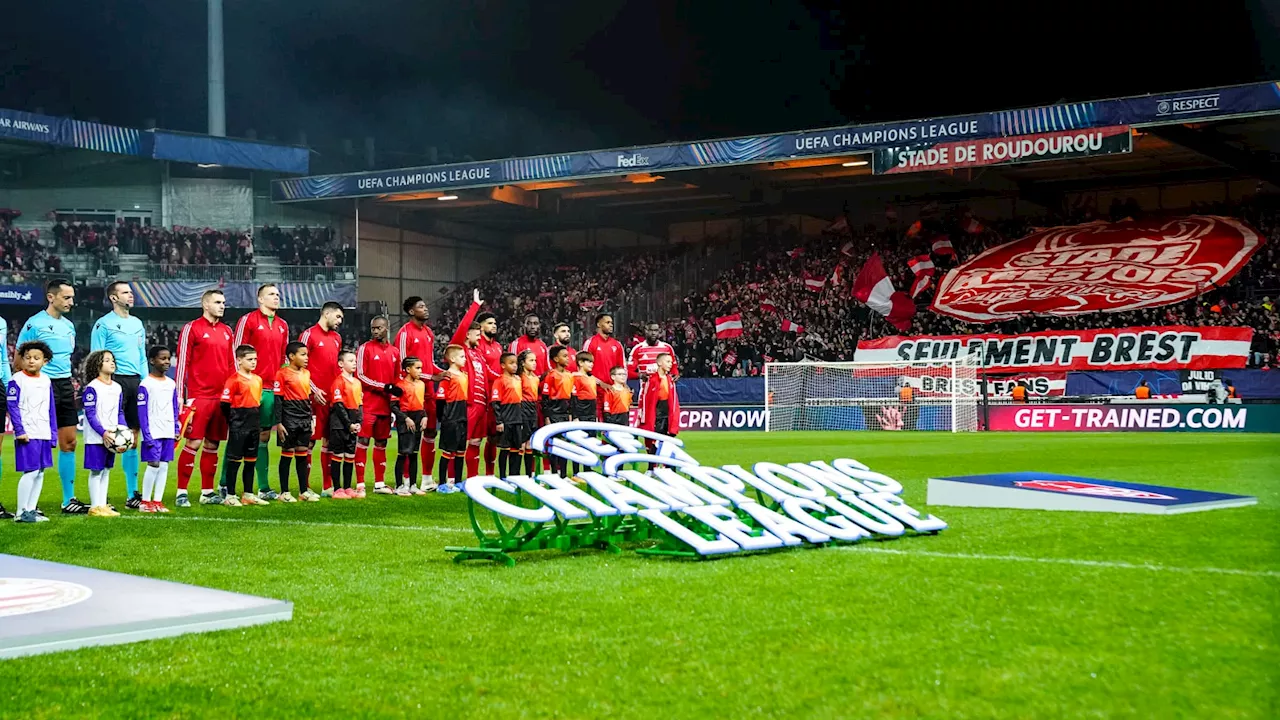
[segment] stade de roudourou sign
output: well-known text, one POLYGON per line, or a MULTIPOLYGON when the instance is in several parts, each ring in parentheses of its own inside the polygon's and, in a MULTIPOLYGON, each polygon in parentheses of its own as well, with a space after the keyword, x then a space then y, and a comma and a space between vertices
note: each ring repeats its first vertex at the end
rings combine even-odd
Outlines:
POLYGON ((582 486, 553 473, 502 479, 489 476, 468 479, 464 486, 479 547, 449 547, 456 560, 478 557, 514 562, 507 553, 552 548, 567 550, 588 547, 616 550, 621 542, 657 540, 659 545, 639 550, 645 554, 698 557, 799 546, 854 542, 873 537, 894 537, 909 533, 935 533, 948 527, 942 519, 919 512, 901 500, 902 484, 852 459, 788 463, 758 462, 748 469, 738 465, 704 466, 687 453, 680 439, 635 428, 592 422, 566 422, 546 426, 535 433, 531 442, 533 449, 593 468, 577 474, 582 486), (491 515, 495 533, 483 528, 485 511, 491 515), (652 469, 647 472, 626 467, 640 464, 652 469), (655 443, 653 452, 646 449, 645 440, 655 443))

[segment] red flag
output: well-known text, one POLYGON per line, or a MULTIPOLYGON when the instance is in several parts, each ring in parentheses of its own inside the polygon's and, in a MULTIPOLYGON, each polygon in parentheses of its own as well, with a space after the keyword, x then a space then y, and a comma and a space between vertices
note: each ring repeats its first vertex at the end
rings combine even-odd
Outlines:
POLYGON ((837 286, 842 285, 845 263, 842 261, 835 266, 831 279, 833 285, 837 286))
POLYGON ((885 270, 880 256, 877 252, 872 254, 860 271, 853 284, 853 297, 869 307, 873 311, 884 316, 889 323, 903 332, 909 331, 911 320, 915 313, 915 306, 907 294, 896 290, 885 270))
POLYGON ((804 247, 798 247, 786 252, 786 254, 793 259, 804 256, 805 252, 804 247))
POLYGON ((848 241, 841 247, 840 252, 844 255, 848 257, 852 257, 855 252, 854 244, 852 241, 848 241))
POLYGON ((932 275, 935 271, 935 266, 929 254, 923 254, 914 257, 908 260, 908 265, 912 272, 918 276, 923 273, 932 275))
POLYGON ((719 339, 727 339, 739 337, 743 334, 743 327, 740 313, 736 313, 728 315, 716 317, 716 337, 719 339))
POLYGON ((825 285, 827 279, 820 277, 814 276, 805 271, 803 274, 804 283, 807 289, 816 292, 820 292, 825 285))
POLYGON ((801 333, 804 329, 803 327, 789 320, 784 319, 781 324, 781 328, 783 332, 801 333))
POLYGON ((906 232, 906 237, 911 238, 919 234, 923 228, 921 220, 917 220, 909 226, 906 232))
POLYGON ((917 297, 931 286, 933 279, 933 272, 916 274, 911 289, 910 294, 913 299, 917 297))
POLYGON ((731 350, 724 355, 723 360, 724 364, 731 365, 736 365, 738 360, 737 353, 731 350))
POLYGON ((842 214, 830 225, 826 228, 824 232, 833 233, 849 232, 849 225, 847 216, 842 214))
POLYGON ((975 218, 969 217, 964 224, 964 231, 969 234, 978 234, 984 231, 985 227, 975 218))
POLYGON ((938 235, 933 238, 931 242, 932 252, 942 256, 948 256, 956 259, 957 254, 952 244, 947 236, 943 235, 938 235))
POLYGON ((768 298, 765 298, 760 301, 760 306, 763 311, 768 312, 776 312, 776 306, 773 300, 768 298))

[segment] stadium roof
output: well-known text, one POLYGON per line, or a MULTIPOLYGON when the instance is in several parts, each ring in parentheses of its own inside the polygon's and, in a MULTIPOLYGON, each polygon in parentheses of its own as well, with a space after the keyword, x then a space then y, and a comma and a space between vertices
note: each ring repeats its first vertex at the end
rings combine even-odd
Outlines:
POLYGON ((781 134, 279 180, 272 184, 276 202, 327 201, 325 209, 348 215, 353 204, 334 201, 367 198, 360 208, 405 211, 426 219, 443 219, 507 231, 544 231, 577 227, 619 226, 654 232, 672 222, 715 217, 797 212, 830 217, 850 198, 890 200, 926 197, 947 202, 1012 195, 1048 205, 1065 193, 1088 189, 1256 178, 1280 187, 1280 165, 1274 151, 1280 147, 1280 83, 1273 82, 958 116, 841 127, 781 134), (940 148, 1075 136, 1093 131, 1115 140, 1104 150, 1021 164, 929 165, 906 173, 892 167, 904 155, 940 148))
POLYGON ((50 153, 59 148, 64 148, 159 160, 240 168, 285 173, 304 173, 308 171, 310 154, 306 148, 247 140, 152 129, 145 130, 0 108, 0 158, 50 153))

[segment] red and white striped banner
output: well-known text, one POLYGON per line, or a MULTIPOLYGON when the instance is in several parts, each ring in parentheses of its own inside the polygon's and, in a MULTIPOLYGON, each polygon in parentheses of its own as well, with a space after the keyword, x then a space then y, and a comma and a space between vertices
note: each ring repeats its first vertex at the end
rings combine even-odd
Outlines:
POLYGON ((907 361, 948 360, 965 356, 971 347, 981 347, 988 370, 998 371, 1049 372, 1096 370, 1177 369, 1228 369, 1245 367, 1253 334, 1253 329, 1242 327, 1209 327, 1164 326, 1078 331, 1050 331, 1013 335, 922 336, 918 337, 894 336, 859 342, 855 361, 893 363, 907 361))

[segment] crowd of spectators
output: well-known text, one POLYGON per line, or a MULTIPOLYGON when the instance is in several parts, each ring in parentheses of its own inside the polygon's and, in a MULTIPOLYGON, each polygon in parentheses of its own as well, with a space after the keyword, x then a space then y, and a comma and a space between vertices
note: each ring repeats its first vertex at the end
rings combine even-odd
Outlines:
POLYGON ((531 313, 540 316, 544 334, 549 336, 555 323, 564 322, 573 326, 575 338, 595 332, 589 318, 668 264, 674 250, 615 252, 587 262, 571 253, 544 251, 515 258, 477 281, 451 293, 443 299, 437 331, 451 333, 471 302, 472 287, 477 287, 486 303, 485 309, 495 314, 499 327, 498 338, 509 339, 520 335, 524 317, 531 313))
POLYGON ((13 226, 12 220, 18 214, 14 211, 0 211, 0 284, 26 284, 35 280, 30 276, 62 272, 62 259, 44 244, 38 230, 24 231, 13 226))
MULTIPOLYGON (((932 238, 946 236, 962 259, 1030 232, 1032 227, 1079 223, 1097 219, 1141 218, 1142 211, 1133 200, 1113 203, 1105 212, 1084 204, 1050 217, 1028 217, 980 223, 977 231, 964 209, 927 214, 916 229, 892 224, 803 238, 793 231, 754 241, 756 251, 743 253, 746 260, 723 274, 705 290, 685 297, 685 317, 667 319, 664 328, 666 339, 676 348, 685 376, 736 376, 760 374, 764 361, 853 360, 858 340, 902 333, 850 297, 853 278, 873 251, 878 252, 896 288, 907 291, 914 280, 906 261, 929 251, 932 238), (740 338, 716 339, 715 318, 740 313, 744 331, 740 338), (822 282, 821 290, 810 289, 806 278, 822 282)), ((1014 334, 1038 331, 1143 325, 1244 325, 1256 330, 1250 360, 1252 366, 1280 367, 1280 324, 1271 295, 1259 295, 1257 290, 1280 289, 1280 207, 1273 201, 1197 207, 1194 212, 1241 217, 1268 239, 1233 281, 1195 299, 1173 305, 1132 312, 1066 316, 1029 316, 1006 322, 977 325, 928 311, 932 290, 922 293, 909 333, 913 335, 1014 334)), ((939 276, 957 261, 934 254, 939 276)))
MULTIPOLYGON (((209 279, 211 271, 226 280, 254 280, 255 240, 253 232, 176 226, 165 228, 120 220, 114 223, 71 221, 62 220, 53 225, 53 235, 57 242, 69 251, 89 255, 97 261, 99 277, 110 278, 119 274, 121 253, 146 254, 153 276, 168 279, 209 279)), ((283 231, 279 226, 264 226, 259 237, 263 250, 278 255, 280 265, 322 268, 348 268, 356 264, 355 245, 349 240, 340 239, 334 229, 301 227, 283 231)), ((289 276, 284 279, 312 279, 309 271, 296 278, 289 276)), ((60 263, 55 256, 53 263, 60 268, 60 263)), ((0 270, 5 260, 0 257, 0 270)))
POLYGON ((261 238, 269 249, 278 256, 281 266, 336 267, 351 267, 356 265, 356 250, 351 240, 343 238, 332 228, 299 226, 289 230, 283 230, 276 225, 262 227, 261 238))

